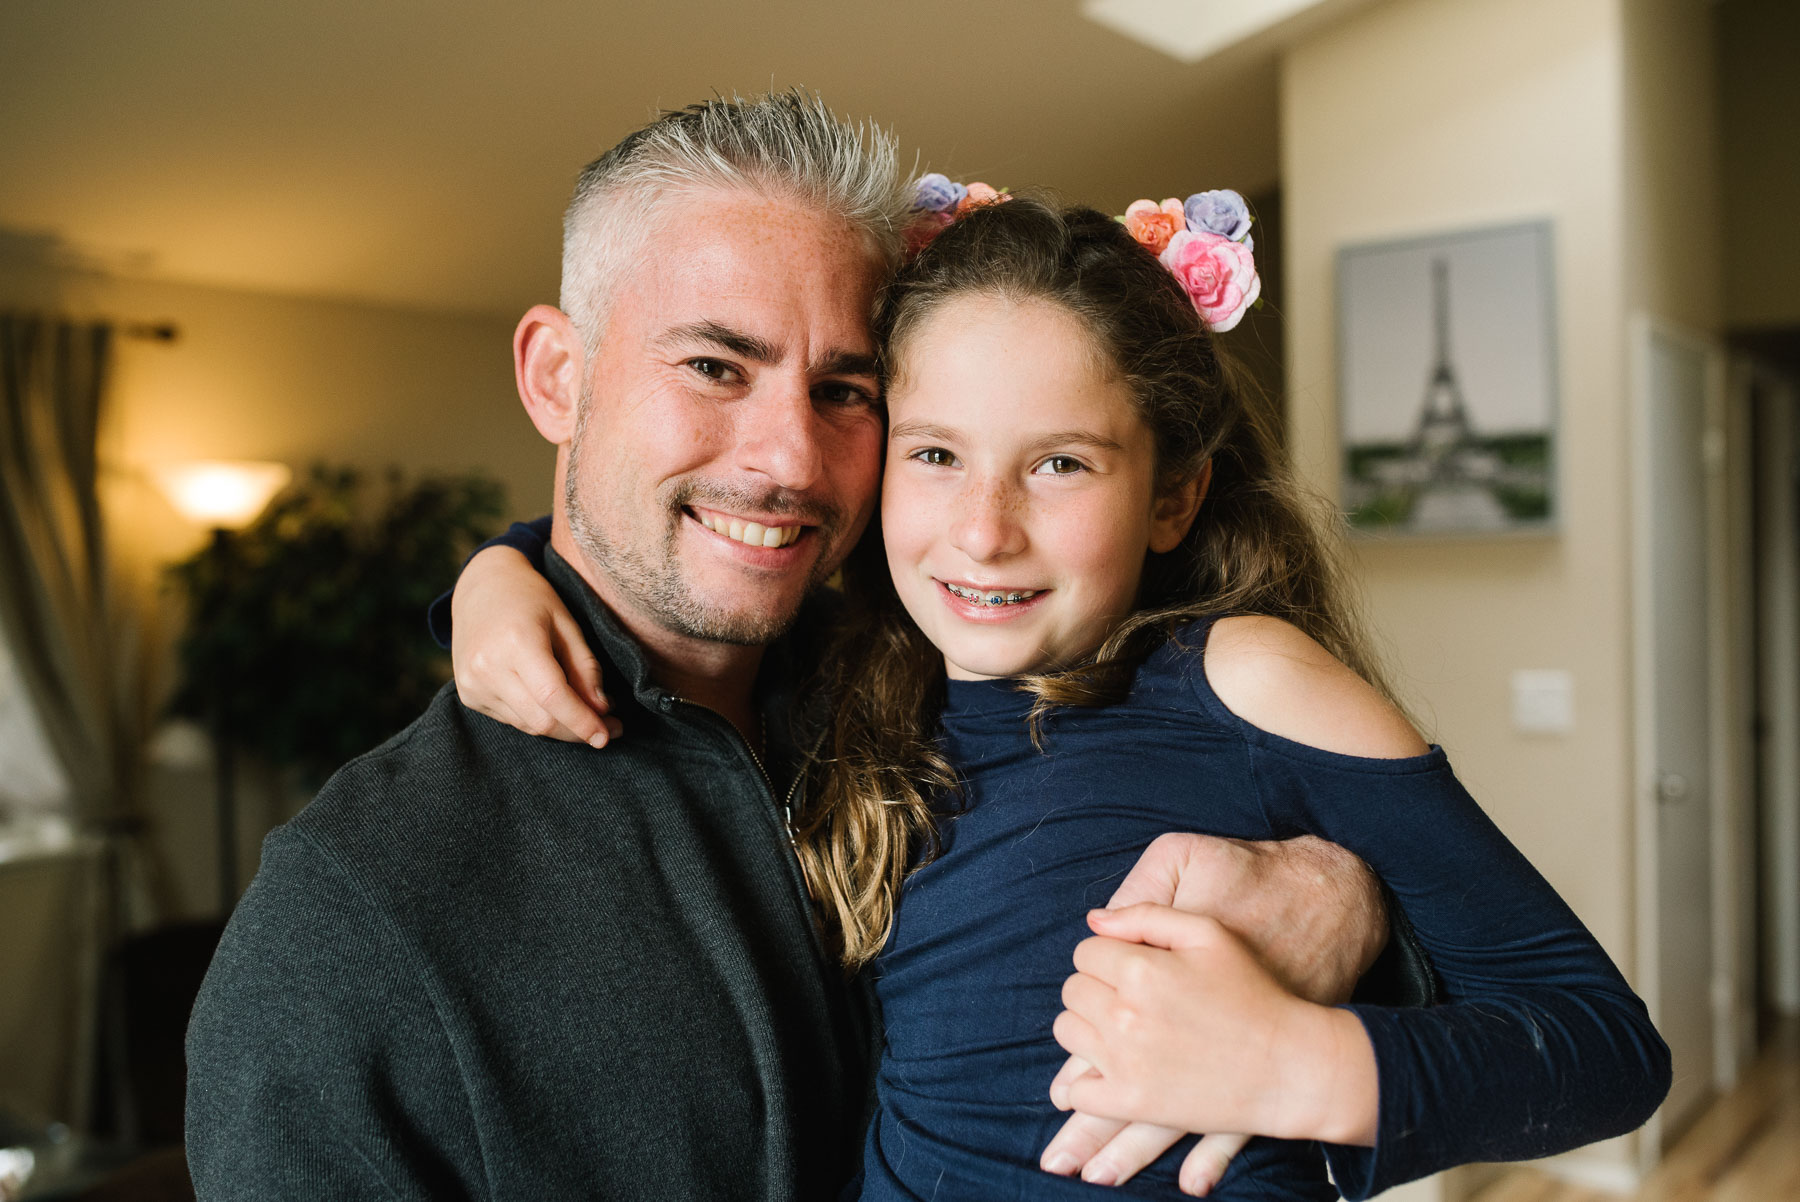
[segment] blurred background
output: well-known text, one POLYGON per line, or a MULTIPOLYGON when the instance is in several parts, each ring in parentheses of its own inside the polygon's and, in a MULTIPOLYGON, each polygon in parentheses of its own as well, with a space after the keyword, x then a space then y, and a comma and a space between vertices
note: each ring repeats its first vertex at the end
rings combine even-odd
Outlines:
POLYGON ((1412 1198, 1793 1197, 1800 1178, 1800 1083, 1784 1018, 1800 1013, 1800 443, 1800 7, 1787 0, 763 0, 661 0, 654 4, 166 0, 10 0, 0 11, 0 322, 5 352, 0 543, 0 1196, 180 1197, 181 1028, 213 943, 270 826, 290 816, 333 764, 397 731, 443 677, 421 615, 474 540, 549 507, 551 457, 514 397, 508 342, 520 313, 557 295, 560 213, 579 168, 662 107, 798 84, 894 129, 919 168, 1015 188, 1045 187, 1115 213, 1131 201, 1230 186, 1251 199, 1265 302, 1232 343, 1283 402, 1291 455, 1315 489, 1342 497, 1340 251, 1528 223, 1547 226, 1555 506, 1528 529, 1358 534, 1353 555, 1396 680, 1488 811, 1562 892, 1644 994, 1676 1053, 1675 1091, 1646 1131, 1510 1176, 1479 1167, 1408 1187, 1412 1198))

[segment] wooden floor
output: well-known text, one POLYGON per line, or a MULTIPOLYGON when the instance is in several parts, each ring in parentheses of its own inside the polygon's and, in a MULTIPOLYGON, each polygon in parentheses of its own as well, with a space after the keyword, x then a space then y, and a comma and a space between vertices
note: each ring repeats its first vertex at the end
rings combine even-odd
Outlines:
POLYGON ((1471 1202, 1686 1202, 1800 1202, 1800 1028, 1790 1022, 1771 1040, 1767 1049, 1734 1090, 1720 1098, 1677 1143, 1663 1163, 1636 1194, 1620 1195, 1562 1183, 1534 1169, 1515 1169, 1474 1196, 1471 1202))

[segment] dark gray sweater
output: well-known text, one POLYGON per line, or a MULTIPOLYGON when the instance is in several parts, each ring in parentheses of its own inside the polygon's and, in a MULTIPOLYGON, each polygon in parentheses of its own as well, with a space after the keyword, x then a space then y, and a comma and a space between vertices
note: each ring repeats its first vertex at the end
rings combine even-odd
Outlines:
MULTIPOLYGON (((464 709, 450 686, 406 732, 338 772, 306 811, 267 838, 261 868, 233 917, 202 990, 189 1033, 188 1152, 200 1198, 484 1198, 803 1199, 831 1197, 853 1171, 867 1086, 870 1029, 866 1003, 823 958, 771 785, 728 722, 652 683, 641 653, 571 568, 551 553, 548 575, 587 629, 629 734, 603 752, 529 736, 464 709)), ((782 746, 793 664, 814 651, 777 645, 762 672, 772 747, 782 746)))

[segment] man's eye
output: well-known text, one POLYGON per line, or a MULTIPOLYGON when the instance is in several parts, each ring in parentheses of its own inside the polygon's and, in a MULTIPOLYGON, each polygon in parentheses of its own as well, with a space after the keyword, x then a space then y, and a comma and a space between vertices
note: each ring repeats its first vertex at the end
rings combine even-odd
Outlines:
POLYGON ((693 370, 711 380, 726 381, 734 374, 734 369, 722 361, 710 358, 696 358, 686 362, 693 370))
POLYGON ((1052 456, 1044 461, 1036 470, 1038 474, 1066 475, 1079 473, 1087 470, 1087 466, 1079 460, 1069 456, 1052 456))
POLYGON ((859 386, 844 382, 827 382, 814 387, 814 397, 821 402, 833 406, 855 406, 872 404, 877 399, 869 391, 859 386))
POLYGON ((956 458, 952 453, 942 448, 928 447, 913 452, 909 457, 933 466, 948 467, 955 466, 956 458))

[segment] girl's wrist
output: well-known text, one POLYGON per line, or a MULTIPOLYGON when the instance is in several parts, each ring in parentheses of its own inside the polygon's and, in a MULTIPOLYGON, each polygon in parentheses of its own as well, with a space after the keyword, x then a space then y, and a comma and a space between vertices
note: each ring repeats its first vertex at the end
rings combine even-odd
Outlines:
POLYGON ((1373 1047, 1356 1013, 1343 1008, 1301 1002, 1300 1020, 1292 1029, 1292 1038, 1284 1039, 1285 1084, 1276 1102, 1282 1112, 1273 1116, 1268 1129, 1287 1138, 1314 1139, 1341 1145, 1374 1146, 1380 1101, 1373 1047))

